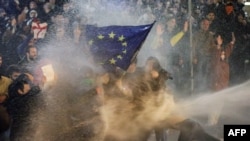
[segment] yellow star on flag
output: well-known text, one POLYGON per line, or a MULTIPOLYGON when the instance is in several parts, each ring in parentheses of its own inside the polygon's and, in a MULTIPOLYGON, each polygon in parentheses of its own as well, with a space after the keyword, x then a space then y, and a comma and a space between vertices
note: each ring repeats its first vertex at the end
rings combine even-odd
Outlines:
POLYGON ((124 35, 120 36, 118 40, 121 41, 122 41, 126 38, 123 36, 124 35))
POLYGON ((127 46, 127 42, 123 42, 122 45, 123 46, 127 47, 125 46, 127 46))
POLYGON ((127 50, 122 51, 125 55, 127 52, 127 50))
POLYGON ((87 43, 90 45, 93 45, 93 42, 95 41, 91 40, 87 43))
POLYGON ((112 31, 109 35, 109 38, 115 39, 114 38, 116 34, 115 35, 112 31))
POLYGON ((99 34, 98 37, 98 39, 103 39, 105 37, 103 35, 99 34))
POLYGON ((113 58, 109 60, 110 62, 110 64, 115 64, 116 62, 117 61, 113 58))
POLYGON ((118 55, 117 58, 121 60, 124 58, 120 55, 118 55))

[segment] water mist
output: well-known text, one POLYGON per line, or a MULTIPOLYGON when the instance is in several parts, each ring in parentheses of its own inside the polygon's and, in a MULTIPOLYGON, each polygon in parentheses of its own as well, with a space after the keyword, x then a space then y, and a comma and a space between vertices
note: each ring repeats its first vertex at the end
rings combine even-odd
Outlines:
MULTIPOLYGON (((76 141, 85 137, 86 141, 102 141, 106 134, 111 134, 124 141, 128 137, 135 137, 140 136, 141 131, 145 131, 149 130, 161 121, 169 116, 169 107, 174 111, 177 111, 186 118, 193 118, 198 120, 207 116, 221 106, 220 117, 221 121, 220 124, 236 124, 240 123, 245 124, 250 124, 248 108, 250 107, 248 100, 250 96, 249 89, 250 81, 241 85, 230 88, 217 93, 209 93, 194 97, 186 98, 175 105, 168 100, 173 97, 165 93, 162 97, 155 97, 151 95, 144 97, 141 101, 143 109, 138 112, 135 111, 133 106, 128 100, 119 98, 108 99, 105 106, 97 107, 93 106, 96 101, 96 97, 92 97, 91 93, 87 95, 83 92, 82 83, 87 70, 93 70, 93 72, 99 72, 99 68, 95 68, 89 60, 87 55, 82 51, 75 52, 74 48, 78 48, 71 43, 71 40, 64 40, 59 43, 52 41, 45 45, 45 50, 40 51, 44 58, 48 58, 53 66, 57 77, 55 85, 51 88, 44 90, 45 98, 47 102, 47 110, 38 112, 36 116, 40 116, 38 121, 33 121, 40 125, 34 130, 37 130, 36 141, 52 140, 61 140, 69 138, 76 141), (91 115, 91 111, 100 111, 101 114, 91 115), (163 104, 155 106, 155 102, 159 102, 163 104), (78 119, 83 116, 86 120, 78 119)), ((80 15, 88 18, 87 24, 96 24, 100 26, 111 25, 130 25, 149 24, 147 23, 138 23, 136 14, 127 13, 125 9, 132 9, 135 7, 128 7, 122 3, 118 6, 110 1, 105 1, 105 6, 97 0, 85 1, 78 1, 72 1, 79 7, 80 15)), ((138 56, 139 66, 143 65, 147 57, 152 55, 147 50, 154 36, 151 32, 141 50, 138 56)), ((200 120, 202 125, 206 125, 206 120, 200 120)))

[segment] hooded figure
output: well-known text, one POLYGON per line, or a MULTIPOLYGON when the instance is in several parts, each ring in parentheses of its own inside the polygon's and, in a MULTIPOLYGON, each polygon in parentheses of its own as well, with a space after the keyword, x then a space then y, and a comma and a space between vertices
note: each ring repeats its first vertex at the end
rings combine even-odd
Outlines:
POLYGON ((22 74, 10 85, 9 90, 9 98, 7 102, 7 109, 11 117, 12 121, 10 136, 10 140, 12 141, 17 139, 29 141, 34 140, 32 137, 34 134, 36 128, 34 128, 35 126, 33 123, 34 120, 32 115, 38 111, 43 108, 44 104, 42 96, 40 92, 40 88, 36 86, 33 86, 32 82, 27 74, 22 74))

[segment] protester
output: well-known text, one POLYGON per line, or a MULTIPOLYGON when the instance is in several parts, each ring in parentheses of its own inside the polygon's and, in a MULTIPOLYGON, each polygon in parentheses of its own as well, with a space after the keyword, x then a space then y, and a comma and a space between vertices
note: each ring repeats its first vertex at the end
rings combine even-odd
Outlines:
MULTIPOLYGON (((80 54, 88 55, 88 59, 92 57, 89 50, 86 45, 90 43, 84 40, 86 24, 98 25, 97 23, 101 21, 101 17, 105 17, 105 24, 109 24, 126 23, 130 21, 129 17, 134 17, 139 25, 149 23, 156 19, 156 30, 151 34, 155 39, 150 44, 149 56, 159 56, 154 54, 160 54, 159 64, 151 68, 156 69, 148 71, 138 67, 134 68, 136 63, 132 62, 132 67, 125 72, 118 68, 115 75, 103 73, 98 78, 104 77, 103 82, 97 84, 95 80, 95 76, 90 73, 96 70, 89 69, 83 79, 82 74, 73 71, 68 73, 79 75, 79 79, 73 81, 79 81, 79 85, 72 86, 72 89, 80 85, 87 96, 79 97, 79 101, 88 99, 85 104, 92 109, 97 97, 101 104, 107 104, 107 100, 119 100, 117 109, 127 110, 122 108, 132 104, 138 114, 143 111, 144 100, 149 96, 154 101, 156 97, 151 95, 154 94, 160 98, 165 98, 160 92, 170 93, 165 86, 165 81, 171 77, 164 69, 166 69, 172 73, 177 86, 173 87, 173 94, 177 91, 182 94, 202 93, 211 88, 211 78, 215 82, 212 88, 213 92, 228 88, 228 83, 234 85, 239 84, 249 79, 249 49, 246 48, 249 43, 249 33, 247 32, 249 27, 247 15, 243 9, 244 5, 240 1, 234 2, 208 2, 199 1, 192 3, 194 8, 191 12, 191 15, 187 14, 186 1, 171 1, 165 0, 161 1, 147 0, 122 1, 113 5, 111 0, 80 1, 56 0, 36 0, 32 1, 26 0, 14 0, 10 1, 2 0, 0 3, 0 49, 3 62, 5 66, 1 65, 1 73, 8 68, 6 75, 14 81, 11 86, 8 93, 0 94, 2 99, 7 99, 14 123, 11 135, 11 139, 16 137, 17 129, 26 128, 26 123, 30 124, 29 118, 20 116, 25 122, 16 124, 16 123, 23 109, 19 110, 13 110, 13 107, 20 108, 17 104, 26 105, 28 110, 33 109, 32 107, 23 101, 31 101, 39 99, 40 95, 40 91, 37 86, 43 86, 45 79, 38 56, 38 50, 43 48, 44 54, 50 54, 52 50, 46 50, 49 42, 56 43, 49 48, 55 47, 63 50, 64 47, 71 48, 80 48, 79 50, 73 49, 69 52, 65 52, 76 56, 76 52, 80 54), (221 33, 225 44, 231 47, 231 32, 235 30, 236 35, 235 50, 231 58, 225 51, 226 55, 222 50, 209 50, 215 45, 212 36, 221 33), (191 71, 189 62, 194 62, 194 87, 196 88, 194 92, 187 87, 180 87, 185 84, 189 86, 189 82, 191 71), (222 72, 228 76, 224 71, 219 71, 216 69, 229 65, 230 79, 223 83, 219 83, 223 79, 218 79, 226 75, 220 75, 222 72), (192 42, 193 52, 187 51, 189 34, 187 32, 195 32, 192 42), (35 80, 32 84, 28 79, 24 80, 18 77, 28 77, 22 72, 31 73, 35 80), (188 31, 188 23, 190 19, 194 27, 192 31, 188 31), (115 18, 117 8, 120 16, 113 22, 110 18, 115 18), (103 16, 110 8, 112 11, 108 17, 103 16), (220 60, 217 55, 226 56, 225 60, 220 60), (42 33, 45 37, 37 39, 37 35, 42 33), (197 23, 201 23, 202 30, 198 31, 199 29, 197 23), (222 61, 215 63, 211 61, 216 59, 222 61), (217 54, 216 58, 212 58, 213 53, 217 54), (194 59, 188 56, 193 53, 194 59), (46 22, 45 26, 38 22, 46 22), (16 63, 18 67, 11 67, 16 63), (186 91, 176 90, 181 88, 186 91), (207 75, 214 71, 213 75, 207 75), (104 84, 104 80, 109 82, 104 84), (120 102, 125 99, 125 103, 120 102), (98 9, 96 5, 101 6, 98 9), (96 18, 97 14, 101 16, 96 18), (19 72, 19 67, 22 68, 19 72), (214 16, 218 18, 213 19, 214 16)), ((180 140, 188 141, 189 136, 207 135, 198 123, 180 116, 181 120, 177 122, 166 118, 166 122, 170 122, 177 129, 181 131, 180 140), (193 130, 196 133, 188 133, 193 130)), ((147 138, 150 133, 148 129, 142 129, 140 134, 134 138, 147 138)), ((163 127, 159 126, 150 128, 150 129, 160 129, 173 128, 162 123, 163 127)), ((64 66, 78 68, 73 63, 61 62, 67 64, 64 66)), ((78 108, 74 114, 73 118, 84 116, 76 114, 81 111, 78 108)), ((120 126, 115 127, 113 131, 127 125, 127 122, 120 126)), ((90 117, 94 114, 99 113, 91 110, 92 113, 87 113, 90 117)), ((130 117, 132 125, 134 114, 132 111, 130 117)), ((61 76, 60 82, 66 82, 64 76, 61 76)), ((63 51, 54 55, 64 55, 63 51)), ((79 127, 77 131, 82 131, 83 127, 79 127)), ((172 103, 172 92, 169 96, 172 103)), ((73 105, 79 108, 83 105, 77 105, 73 105)), ((126 41, 121 44, 126 45, 126 41)), ((87 112, 85 108, 83 114, 87 112)), ((73 97, 67 97, 67 100, 73 97)), ((26 138, 26 134, 22 137, 26 138)), ((157 100, 155 102, 159 104, 157 100)))
POLYGON ((37 86, 33 86, 32 81, 27 74, 21 74, 9 87, 9 98, 6 104, 7 104, 7 109, 12 121, 11 125, 10 136, 10 141, 21 140, 34 140, 33 136, 34 136, 36 131, 34 130, 36 126, 32 115, 41 110, 44 108, 45 104, 43 100, 42 94, 40 92, 40 88, 37 86))
POLYGON ((7 141, 8 139, 8 130, 10 126, 11 123, 9 114, 8 113, 6 108, 6 104, 5 106, 7 100, 9 96, 8 92, 8 88, 12 81, 8 78, 4 76, 3 77, 0 73, 0 140, 3 141, 7 141))

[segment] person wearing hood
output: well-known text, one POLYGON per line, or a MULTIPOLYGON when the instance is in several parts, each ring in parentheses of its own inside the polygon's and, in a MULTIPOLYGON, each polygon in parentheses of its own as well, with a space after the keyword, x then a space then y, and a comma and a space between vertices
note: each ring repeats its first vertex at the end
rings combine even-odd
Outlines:
POLYGON ((12 122, 10 129, 10 141, 20 140, 24 140, 28 141, 33 140, 33 136, 35 132, 34 127, 37 126, 33 124, 34 119, 32 115, 38 111, 39 111, 44 108, 44 103, 40 88, 38 86, 34 86, 32 82, 32 78, 33 77, 28 74, 21 74, 9 87, 9 98, 6 104, 7 106, 7 110, 10 115, 12 122))

